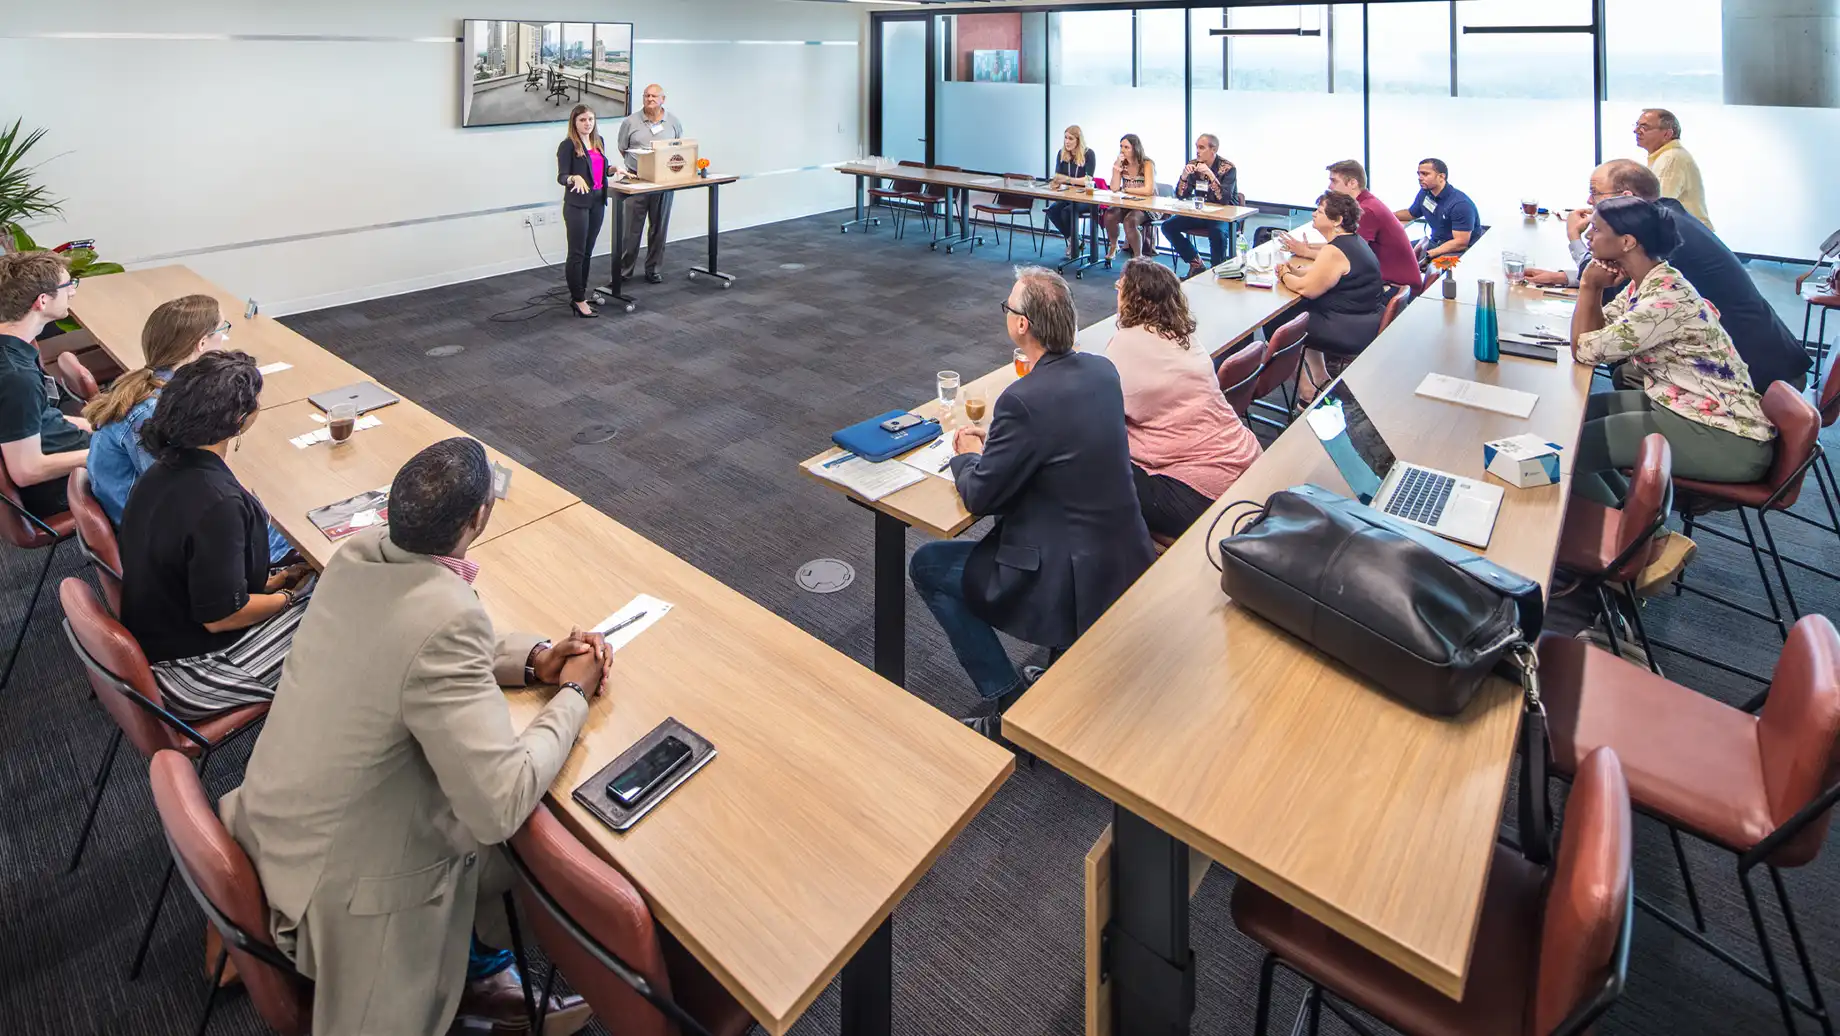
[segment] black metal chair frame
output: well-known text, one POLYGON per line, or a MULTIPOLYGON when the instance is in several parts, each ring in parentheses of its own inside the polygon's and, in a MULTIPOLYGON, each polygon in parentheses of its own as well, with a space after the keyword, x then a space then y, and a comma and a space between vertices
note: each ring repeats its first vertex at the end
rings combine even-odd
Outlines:
MULTIPOLYGON (((201 753, 193 765, 203 781, 212 752, 259 727, 261 723, 251 722, 214 743, 165 709, 150 701, 91 655, 83 646, 66 618, 61 622, 67 639, 80 661, 87 669, 105 679, 116 692, 199 747, 201 753)), ((95 778, 88 808, 67 872, 74 872, 79 864, 125 731, 118 723, 104 753, 102 763, 95 778)), ((161 882, 130 968, 129 980, 138 979, 176 864, 169 864, 161 882)))
POLYGON ((245 929, 227 917, 200 889, 188 869, 179 865, 180 855, 167 832, 165 836, 173 861, 170 869, 176 869, 189 892, 223 940, 225 945, 216 956, 213 973, 209 981, 202 1013, 196 1031, 197 1036, 204 1036, 215 1007, 230 948, 249 954, 264 963, 282 972, 285 976, 310 988, 313 983, 299 972, 295 964, 275 947, 254 937, 245 929))
MULTIPOLYGON (((1809 331, 1814 304, 1805 295, 1801 295, 1801 284, 1809 277, 1817 273, 1823 265, 1832 260, 1840 260, 1840 229, 1827 237, 1822 244, 1820 254, 1813 266, 1798 279, 1797 289, 1804 301, 1804 325, 1801 337, 1804 350, 1815 359, 1814 379, 1818 384, 1821 367, 1827 352, 1827 344, 1825 336, 1825 323, 1829 307, 1823 306, 1819 323, 1818 337, 1814 343, 1809 342, 1809 331)), ((1840 263, 1836 263, 1835 273, 1840 273, 1840 263)))
MULTIPOLYGON (((1373 1030, 1351 1012, 1352 1005, 1345 1005, 1274 951, 1267 951, 1262 964, 1254 1028, 1254 1036, 1265 1036, 1269 1023, 1271 994, 1277 967, 1281 965, 1311 985, 1299 1013, 1300 1022, 1307 1014, 1307 1026, 1293 1027, 1293 1034, 1300 1030, 1316 1036, 1320 1019, 1320 1009, 1324 1006, 1360 1036, 1375 1036, 1373 1030)), ((1612 953, 1612 969, 1602 987, 1585 1003, 1574 1008, 1550 1036, 1580 1036, 1621 997, 1626 984, 1635 906, 1639 901, 1634 892, 1634 878, 1632 872, 1626 895, 1622 921, 1612 953)))
POLYGON ((21 505, 9 498, 0 495, 0 500, 45 535, 51 537, 53 541, 46 550, 47 555, 45 563, 41 570, 3 673, 0 673, 0 692, 7 686, 21 651, 46 580, 56 558, 57 550, 71 536, 59 534, 37 516, 32 514, 21 505))
MULTIPOLYGON (((1675 583, 1676 596, 1685 591, 1775 625, 1782 640, 1787 641, 1789 624, 1801 615, 1787 577, 1784 561, 1767 523, 1767 517, 1791 486, 1797 485, 1823 454, 1817 438, 1813 451, 1766 500, 1754 508, 1758 513, 1758 523, 1769 549, 1765 550, 1758 545, 1746 512, 1751 505, 1716 505, 1701 514, 1720 509, 1736 510, 1746 538, 1742 541, 1718 528, 1701 525, 1702 531, 1733 543, 1744 543, 1751 550, 1771 611, 1769 615, 1730 599, 1688 584, 1683 574, 1675 583), (1763 560, 1766 555, 1771 558, 1782 584, 1792 618, 1785 622, 1763 560)), ((1659 646, 1702 663, 1768 685, 1768 678, 1678 646, 1656 641, 1659 646)), ((1691 538, 1699 515, 1690 508, 1695 499, 1712 500, 1687 491, 1676 496, 1683 523, 1683 533, 1691 538)))
MULTIPOLYGON (((694 1036, 712 1036, 706 1028, 673 1000, 656 992, 645 977, 610 950, 578 923, 542 885, 508 842, 502 848, 514 871, 546 913, 585 951, 600 965, 615 975, 636 994, 667 1018, 694 1036)), ((507 891, 503 897, 533 1033, 542 1033, 557 967, 551 962, 540 1001, 533 994, 523 938, 518 924, 513 893, 507 891)))
MULTIPOLYGON (((1671 477, 1656 517, 1647 530, 1616 556, 1604 573, 1573 573, 1578 579, 1577 589, 1594 591, 1600 608, 1605 616, 1611 652, 1621 655, 1617 640, 1615 618, 1621 611, 1619 604, 1626 604, 1637 638, 1647 657, 1650 670, 1657 675, 1663 675, 1654 657, 1654 647, 1660 643, 1650 640, 1642 622, 1639 603, 1630 584, 1621 584, 1621 594, 1611 592, 1608 574, 1628 563, 1637 552, 1646 548, 1665 527, 1667 519, 1673 508, 1674 493, 1671 477)), ((1677 650, 1668 645, 1659 644, 1672 650, 1677 650)))
POLYGON ((1293 378, 1288 391, 1284 396, 1285 404, 1281 406, 1256 398, 1251 402, 1248 412, 1249 420, 1281 431, 1289 426, 1289 419, 1298 397, 1298 389, 1304 366, 1301 351, 1307 347, 1309 336, 1307 330, 1296 341, 1284 349, 1265 358, 1261 366, 1261 371, 1275 364, 1292 351, 1299 352, 1297 371, 1293 378), (1278 420, 1264 415, 1260 410, 1267 410, 1284 416, 1285 420, 1278 420))
MULTIPOLYGON (((919 192, 895 192, 892 186, 903 178, 891 176, 886 178, 890 184, 889 188, 872 188, 866 206, 869 210, 879 206, 889 209, 894 228, 894 238, 899 240, 904 238, 907 215, 914 214, 921 216, 923 229, 930 231, 931 206, 922 204, 912 199, 912 195, 919 192), (893 195, 876 196, 873 192, 878 189, 893 195)), ((872 223, 879 226, 879 219, 872 223)))
POLYGON ((1770 856, 1840 801, 1840 782, 1835 782, 1749 851, 1738 852, 1690 828, 1678 829, 1670 819, 1644 809, 1636 810, 1663 823, 1675 838, 1677 857, 1696 931, 1661 908, 1637 896, 1636 902, 1643 910, 1748 979, 1775 993, 1787 1032, 1793 1036, 1797 1031, 1793 1010, 1799 1010, 1816 1019, 1827 1036, 1833 1036, 1834 1027, 1821 994, 1807 949, 1791 906, 1779 868, 1766 862, 1770 856), (1705 936, 1706 927, 1684 853, 1677 838, 1681 830, 1704 843, 1733 853, 1738 859, 1738 876, 1768 974, 1763 974, 1705 936), (1764 925, 1761 903, 1749 875, 1760 863, 1768 869, 1812 1002, 1788 992, 1764 925))
MULTIPOLYGON (((1013 258, 1014 239, 1017 229, 1017 216, 1025 211, 1028 216, 1028 228, 1035 241, 1038 255, 1042 254, 1044 239, 1034 223, 1034 207, 1032 203, 1026 208, 1006 207, 1000 212, 983 212, 987 218, 982 222, 993 230, 993 237, 1007 226, 1009 234, 1006 262, 1013 258), (1000 214, 1006 214, 1010 217, 1007 223, 998 223, 995 217, 1000 214)), ((975 233, 979 220, 979 206, 972 206, 970 221, 973 238, 969 253, 974 254, 977 246, 983 239, 975 233)))

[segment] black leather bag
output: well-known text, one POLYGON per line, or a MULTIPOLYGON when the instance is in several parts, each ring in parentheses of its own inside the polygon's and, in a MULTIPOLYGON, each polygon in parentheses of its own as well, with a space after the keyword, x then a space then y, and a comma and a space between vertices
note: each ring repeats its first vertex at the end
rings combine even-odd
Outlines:
POLYGON ((1543 594, 1537 583, 1445 540, 1326 489, 1306 484, 1272 494, 1262 509, 1244 516, 1234 534, 1218 543, 1223 589, 1238 603, 1373 681, 1384 691, 1415 709, 1437 716, 1455 715, 1469 703, 1492 671, 1523 686, 1518 834, 1522 855, 1543 866, 1554 858, 1547 788, 1550 748, 1533 647, 1543 620, 1543 594))
POLYGON ((1363 675, 1401 702, 1435 716, 1460 713, 1511 649, 1537 639, 1543 611, 1539 585, 1444 540, 1320 487, 1308 484, 1273 494, 1242 530, 1219 543, 1223 589, 1238 603, 1363 675))

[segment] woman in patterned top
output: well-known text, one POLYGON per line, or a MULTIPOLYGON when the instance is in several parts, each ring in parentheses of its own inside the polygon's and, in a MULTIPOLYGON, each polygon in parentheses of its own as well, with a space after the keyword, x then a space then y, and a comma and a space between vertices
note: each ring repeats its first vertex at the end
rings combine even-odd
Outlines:
POLYGON ((1765 475, 1774 458, 1776 430, 1765 417, 1747 369, 1713 309, 1675 268, 1664 261, 1681 241, 1671 213, 1655 203, 1628 195, 1605 200, 1596 207, 1588 237, 1592 259, 1583 271, 1572 323, 1572 354, 1582 363, 1627 361, 1643 388, 1591 395, 1574 465, 1577 491, 1607 506, 1619 506, 1627 486, 1617 471, 1634 465, 1643 437, 1659 431, 1670 443, 1675 475, 1711 482, 1752 482, 1765 475), (1624 285, 1607 305, 1601 302, 1606 289, 1624 285))

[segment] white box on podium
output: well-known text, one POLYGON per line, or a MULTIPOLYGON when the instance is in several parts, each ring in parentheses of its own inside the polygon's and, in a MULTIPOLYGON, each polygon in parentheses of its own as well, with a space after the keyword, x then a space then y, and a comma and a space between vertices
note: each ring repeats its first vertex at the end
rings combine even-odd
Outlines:
POLYGON ((654 141, 651 151, 638 154, 637 178, 651 183, 668 184, 687 182, 697 177, 698 146, 695 140, 686 138, 654 141))

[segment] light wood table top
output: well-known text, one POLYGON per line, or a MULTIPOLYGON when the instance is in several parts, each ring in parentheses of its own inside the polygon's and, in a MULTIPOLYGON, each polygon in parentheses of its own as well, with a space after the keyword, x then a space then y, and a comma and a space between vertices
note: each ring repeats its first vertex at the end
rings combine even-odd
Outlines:
MULTIPOLYGON (((1229 601, 1208 558, 1222 532, 1208 527, 1235 500, 1253 500, 1306 481, 1346 494, 1348 487, 1306 425, 1300 421, 1280 436, 1234 487, 1113 606, 1005 717, 1005 736, 1118 803, 1448 995, 1462 995, 1513 752, 1521 695, 1506 681, 1492 681, 1464 713, 1449 721, 1424 716, 1366 686, 1363 680, 1229 601)), ((1509 488, 1486 557, 1547 584, 1552 572, 1591 367, 1505 357, 1494 366, 1472 358, 1473 307, 1428 298, 1413 302, 1345 374, 1399 458, 1482 479, 1482 442, 1529 431, 1566 447, 1561 484, 1527 491, 1509 488), (1414 396, 1415 387, 1431 371, 1536 392, 1542 398, 1526 421, 1414 396)), ((1538 318, 1503 311, 1502 329, 1521 333, 1538 318)))
POLYGON ((649 194, 667 191, 717 186, 735 182, 740 178, 737 174, 712 174, 687 181, 668 183, 656 183, 640 180, 607 181, 607 186, 610 192, 628 196, 649 194))
MULTIPOLYGON (((616 654, 610 692, 595 702, 581 738, 551 790, 551 800, 579 837, 632 878, 659 918, 771 1034, 784 1034, 1014 769, 1014 756, 586 504, 573 506, 469 551, 482 566, 476 589, 499 627, 555 635, 598 622, 642 592, 669 601, 674 610, 616 654), (661 721, 673 716, 714 743, 718 756, 625 834, 611 832, 574 803, 570 792, 661 721)), ((510 693, 515 724, 526 726, 552 690, 510 693)))
POLYGON ((1045 200, 1130 208, 1165 215, 1184 215, 1223 222, 1233 222, 1256 214, 1261 210, 1247 206, 1204 204, 1198 207, 1188 202, 1168 197, 1133 197, 1116 192, 1042 187, 1029 180, 1007 179, 1002 175, 864 162, 850 162, 837 166, 838 171, 849 175, 908 180, 941 187, 993 193, 1010 193, 1045 200))
MULTIPOLYGON (((1208 274, 1185 281, 1184 288, 1197 324, 1196 341, 1207 346, 1216 356, 1248 337, 1254 329, 1294 307, 1302 298, 1283 286, 1266 289, 1246 287, 1240 280, 1217 280, 1208 274)), ((842 485, 816 474, 818 466, 844 453, 834 445, 800 463, 801 471, 821 484, 939 538, 953 538, 976 522, 977 517, 966 511, 953 483, 932 477, 873 502, 860 500, 842 485)), ((982 391, 993 413, 996 397, 1017 379, 1013 363, 1008 363, 960 387, 960 403, 953 416, 963 420, 962 401, 967 391, 982 391)), ((1076 349, 1102 353, 1116 326, 1115 314, 1086 327, 1076 338, 1076 349)), ((933 419, 944 415, 936 397, 910 408, 915 413, 933 419)))
POLYGON ((140 337, 147 318, 161 304, 185 295, 202 294, 217 298, 224 318, 233 322, 227 347, 251 353, 262 366, 285 361, 292 369, 265 375, 260 404, 264 409, 300 400, 312 394, 369 379, 365 373, 268 316, 242 317, 247 304, 183 265, 168 265, 83 280, 72 302, 72 313, 122 368, 131 371, 146 365, 140 337))
MULTIPOLYGON (((337 548, 307 517, 308 511, 390 484, 399 468, 420 450, 436 442, 465 433, 406 399, 372 413, 382 425, 357 431, 346 444, 318 443, 303 449, 294 446, 289 439, 325 426, 313 420, 320 410, 305 400, 265 409, 227 460, 240 482, 260 498, 273 519, 309 562, 323 570, 337 548)), ((496 503, 489 525, 478 542, 485 542, 579 502, 574 495, 488 446, 489 458, 510 467, 513 473, 508 497, 496 503)))

